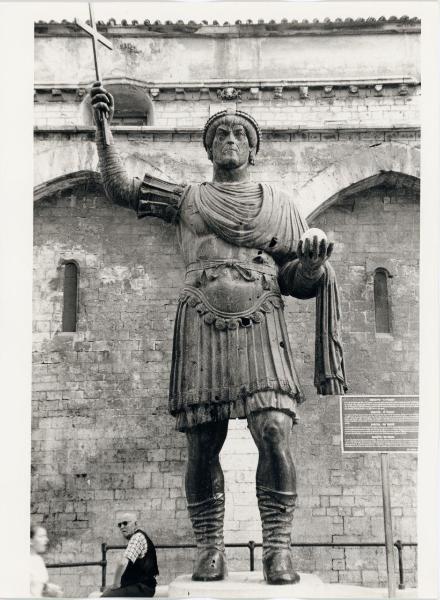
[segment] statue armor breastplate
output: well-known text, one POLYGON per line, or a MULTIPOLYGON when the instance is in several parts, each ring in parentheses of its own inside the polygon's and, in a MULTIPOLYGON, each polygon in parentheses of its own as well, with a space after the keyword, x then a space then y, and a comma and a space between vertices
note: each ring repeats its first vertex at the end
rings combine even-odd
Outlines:
POLYGON ((159 214, 168 221, 178 221, 178 234, 179 242, 186 265, 185 284, 180 297, 180 302, 186 302, 204 316, 205 322, 221 329, 249 325, 251 320, 256 323, 262 321, 264 312, 283 307, 278 281, 278 267, 271 255, 262 250, 234 245, 224 240, 210 230, 201 216, 192 198, 186 193, 183 186, 165 183, 152 177, 146 177, 142 183, 140 200, 137 209, 139 217, 159 214))
POLYGON ((186 301, 192 306, 196 306, 199 313, 203 315, 206 323, 213 324, 220 329, 247 325, 251 322, 261 322, 264 313, 283 306, 277 279, 278 268, 272 257, 264 251, 232 245, 209 231, 195 207, 190 203, 184 203, 180 231, 180 242, 187 265, 185 284, 181 296, 181 301, 186 301))

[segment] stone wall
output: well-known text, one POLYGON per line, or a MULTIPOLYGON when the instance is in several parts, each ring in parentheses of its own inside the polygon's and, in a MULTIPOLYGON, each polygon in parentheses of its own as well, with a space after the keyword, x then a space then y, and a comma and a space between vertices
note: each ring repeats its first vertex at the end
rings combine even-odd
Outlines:
MULTIPOLYGON (((389 132, 383 129, 376 131, 353 131, 347 133, 335 131, 290 133, 267 133, 263 138, 261 149, 256 158, 256 165, 250 170, 250 178, 255 181, 278 182, 293 190, 305 190, 298 198, 305 216, 316 208, 316 201, 326 202, 332 194, 365 177, 376 174, 381 170, 402 172, 419 177, 420 169, 419 160, 420 132, 400 130, 389 132), (314 185, 314 181, 320 183, 317 190, 314 185), (330 168, 330 172, 327 179, 325 174, 330 168)), ((203 148, 201 131, 191 132, 117 132, 114 136, 119 152, 130 175, 140 177, 146 172, 167 180, 190 183, 212 179, 212 165, 203 148)), ((34 182, 44 194, 44 188, 51 180, 80 171, 99 171, 94 133, 60 131, 56 133, 36 133, 34 148, 34 182)))
MULTIPOLYGON (((331 96, 326 96, 322 89, 310 91, 308 98, 300 98, 298 90, 283 93, 281 98, 275 100, 272 93, 261 93, 254 99, 245 98, 240 102, 221 102, 213 93, 211 99, 192 99, 190 93, 174 101, 174 97, 165 99, 158 98, 153 101, 154 123, 155 128, 180 128, 191 127, 202 128, 210 115, 233 104, 238 108, 252 114, 262 128, 279 127, 298 129, 344 127, 368 127, 413 126, 420 121, 420 87, 410 87, 405 95, 398 95, 398 88, 388 88, 379 95, 370 87, 364 88, 351 95, 347 89, 334 91, 331 96)), ((36 126, 43 129, 48 127, 65 125, 83 126, 92 124, 88 98, 76 103, 66 94, 55 101, 47 101, 46 95, 37 94, 34 106, 34 121, 36 126)), ((118 107, 118 96, 114 102, 118 107)))
MULTIPOLYGON (((341 79, 394 78, 420 79, 419 53, 420 49, 420 23, 401 22, 388 31, 387 24, 379 23, 371 27, 366 24, 356 27, 356 35, 335 24, 332 28, 316 27, 321 31, 311 32, 306 28, 299 27, 294 31, 288 31, 279 24, 266 31, 261 27, 210 27, 202 26, 183 35, 175 32, 172 27, 163 27, 154 33, 146 28, 110 27, 104 33, 114 44, 113 52, 100 47, 99 58, 102 72, 107 79, 125 76, 135 81, 171 83, 198 82, 202 83, 209 79, 226 82, 244 79, 251 81, 296 80, 333 80, 336 76, 341 79)), ((94 67, 90 38, 73 26, 49 25, 44 28, 36 26, 35 53, 36 60, 35 83, 59 84, 67 82, 76 84, 94 81, 94 67)))
MULTIPOLYGON (((35 268, 34 287, 35 309, 34 356, 33 511, 37 519, 44 519, 55 543, 52 555, 67 561, 99 559, 101 541, 121 543, 115 524, 116 511, 131 508, 140 512, 142 522, 155 540, 161 543, 186 541, 189 533, 182 483, 185 452, 184 435, 172 435, 173 423, 166 409, 173 320, 183 270, 172 228, 158 221, 139 221, 129 211, 111 206, 101 195, 83 189, 59 198, 52 198, 37 204, 35 212, 35 268), (78 333, 61 333, 63 270, 62 259, 75 259, 80 269, 78 333)), ((91 590, 83 586, 81 578, 68 592, 82 595, 91 590)), ((162 555, 161 572, 169 575, 162 555)), ((101 581, 96 573, 94 587, 101 581)), ((173 562, 171 573, 180 566, 173 562)))
MULTIPOLYGON (((209 180, 212 168, 201 145, 201 130, 208 116, 232 104, 252 114, 264 129, 263 145, 250 175, 253 181, 276 182, 291 191, 311 225, 324 229, 336 244, 332 261, 339 279, 344 320, 343 335, 351 394, 418 393, 418 211, 420 74, 419 69, 419 24, 411 20, 380 23, 230 26, 176 27, 147 26, 149 30, 111 25, 108 30, 115 44, 114 54, 101 53, 108 82, 139 85, 153 99, 154 127, 113 126, 115 139, 130 175, 142 176, 145 171, 180 183, 209 180), (381 266, 390 271, 391 335, 375 334, 373 272, 381 266)), ((153 219, 139 221, 127 210, 111 205, 102 194, 85 89, 93 78, 90 40, 72 35, 72 25, 42 24, 36 28, 35 108, 34 343, 32 466, 32 512, 34 520, 46 524, 53 543, 47 561, 66 562, 100 560, 100 542, 121 543, 115 524, 118 511, 134 509, 157 544, 180 544, 192 540, 183 487, 186 452, 185 435, 173 432, 174 423, 167 412, 167 395, 174 315, 184 271, 172 226, 153 219), (64 260, 75 260, 80 268, 78 332, 61 333, 64 260)), ((293 527, 293 542, 339 543, 384 541, 379 461, 376 455, 341 454, 338 398, 319 398, 313 388, 314 301, 287 300, 286 317, 297 368, 307 396, 292 442, 298 473, 299 500, 293 527)), ((225 531, 227 544, 262 539, 254 489, 256 451, 244 421, 233 421, 221 458, 226 478, 227 500, 225 531)), ((317 572, 325 581, 385 585, 386 577, 383 548, 294 548, 299 571, 317 572)), ((390 460, 394 535, 404 541, 416 541, 415 503, 417 466, 415 456, 393 455, 390 460)), ((99 567, 52 571, 53 579, 62 583, 67 595, 84 596, 100 585, 99 567)), ((192 553, 187 550, 159 550, 160 583, 191 569, 192 553)), ((231 570, 249 567, 247 549, 228 549, 231 570)), ((404 550, 406 583, 416 583, 416 552, 404 550)), ((117 551, 110 551, 108 581, 112 577, 117 551)), ((256 569, 262 567, 258 548, 256 569)))
MULTIPOLYGON (((95 189, 79 189, 38 202, 35 207, 34 348, 33 517, 46 523, 54 542, 51 555, 55 561, 98 560, 100 542, 120 543, 114 524, 116 512, 129 508, 139 511, 141 521, 157 543, 183 543, 193 538, 185 508, 183 477, 186 452, 184 435, 175 433, 166 407, 174 312, 183 270, 172 226, 153 219, 140 221, 127 210, 113 206, 95 189), (80 270, 80 304, 78 333, 61 333, 63 260, 76 259, 80 270)), ((340 281, 348 373, 351 393, 417 393, 417 301, 418 201, 412 192, 374 189, 331 206, 311 223, 324 229, 337 244, 332 261, 340 281), (385 264, 391 270, 392 336, 375 335, 372 270, 385 264)), ((309 398, 301 410, 301 424, 294 429, 293 447, 298 473, 299 497, 293 530, 293 542, 348 542, 383 541, 383 529, 379 458, 374 455, 341 455, 337 398, 317 398, 312 386, 314 301, 287 301, 287 321, 297 367, 309 398)), ((234 422, 221 458, 227 482, 226 542, 262 541, 254 493, 255 449, 244 422, 234 422)), ((295 549, 300 571, 317 571, 324 580, 385 585, 385 563, 382 549, 295 549)), ((395 537, 415 541, 415 458, 395 455, 391 460, 392 498, 395 537)), ((160 551, 161 582, 191 569, 191 562, 184 551, 160 551)), ((93 576, 89 569, 79 580, 57 575, 71 595, 85 594, 99 584, 98 569, 93 576)), ((247 569, 248 562, 246 549, 229 551, 232 569, 247 569)), ((414 554, 407 550, 405 565, 407 582, 415 582, 414 554)))
MULTIPOLYGON (((262 127, 311 127, 395 125, 417 125, 420 88, 420 24, 415 20, 404 20, 358 23, 354 26, 338 22, 323 24, 275 24, 212 26, 202 24, 180 28, 169 24, 162 26, 109 26, 101 30, 113 42, 114 50, 101 49, 99 55, 101 70, 106 85, 122 85, 125 91, 131 86, 147 96, 153 105, 155 127, 203 127, 209 114, 234 101, 253 114, 262 127)), ((90 40, 72 24, 36 24, 35 53, 35 124, 40 127, 90 124, 87 91, 94 78, 90 40)))

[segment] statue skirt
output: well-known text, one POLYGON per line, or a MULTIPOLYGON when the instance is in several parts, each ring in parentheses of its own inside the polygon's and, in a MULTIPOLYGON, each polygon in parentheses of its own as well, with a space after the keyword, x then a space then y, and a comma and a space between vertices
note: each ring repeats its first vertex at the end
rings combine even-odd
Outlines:
POLYGON ((169 410, 176 418, 176 429, 183 431, 198 425, 233 418, 245 418, 252 411, 274 408, 291 414, 294 420, 296 404, 305 401, 294 366, 284 317, 281 297, 271 296, 255 312, 243 317, 230 319, 219 317, 208 310, 200 300, 188 294, 183 294, 179 302, 175 324, 169 398, 169 410))

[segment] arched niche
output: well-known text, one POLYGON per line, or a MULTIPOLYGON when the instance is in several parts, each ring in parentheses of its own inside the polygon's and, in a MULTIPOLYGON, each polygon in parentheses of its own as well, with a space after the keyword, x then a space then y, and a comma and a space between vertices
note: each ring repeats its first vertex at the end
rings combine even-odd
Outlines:
POLYGON ((297 190, 295 198, 300 209, 310 222, 325 209, 344 197, 369 188, 380 185, 399 185, 419 191, 420 187, 420 149, 403 144, 391 142, 374 147, 367 148, 332 164, 307 182, 304 186, 297 190))
POLYGON ((42 183, 34 187, 34 203, 46 198, 55 196, 58 194, 69 191, 74 189, 93 190, 103 191, 100 174, 94 171, 87 170, 78 171, 59 176, 48 181, 42 183))
MULTIPOLYGON (((77 177, 85 177, 87 173, 95 173, 89 176, 100 183, 100 178, 96 145, 93 140, 84 140, 79 143, 75 139, 63 141, 54 146, 48 146, 34 155, 34 180, 36 199, 45 186, 63 182, 67 185, 77 177)), ((167 170, 158 168, 142 151, 135 143, 130 142, 129 153, 125 150, 122 144, 118 144, 119 154, 129 177, 143 177, 144 173, 167 180, 179 182, 181 178, 172 175, 173 171, 183 170, 181 156, 175 151, 170 155, 162 156, 162 163, 166 165, 167 170)))
POLYGON ((356 182, 344 189, 339 191, 321 204, 307 217, 310 222, 329 207, 351 196, 376 187, 380 187, 386 190, 396 190, 400 189, 411 190, 418 194, 420 193, 420 179, 411 175, 390 171, 376 174, 356 182))
MULTIPOLYGON (((142 82, 127 80, 124 78, 116 78, 103 81, 105 88, 113 95, 115 106, 115 112, 112 121, 112 126, 149 126, 154 125, 154 105, 146 87, 142 82)), ((93 124, 93 121, 90 94, 87 94, 82 103, 80 109, 82 124, 89 125, 93 124)), ((90 89, 91 84, 86 87, 90 89)))
POLYGON ((331 260, 337 274, 338 279, 350 370, 367 385, 360 355, 367 357, 372 366, 370 370, 380 369, 373 352, 379 343, 378 357, 383 360, 385 377, 381 384, 402 393, 408 391, 393 373, 399 372, 400 345, 412 354, 408 361, 408 368, 413 379, 417 377, 416 358, 418 329, 418 311, 420 188, 420 178, 405 173, 390 171, 376 174, 354 183, 332 195, 307 217, 309 226, 323 229, 334 244, 334 249, 331 260), (396 346, 385 351, 384 344, 396 340, 396 346))

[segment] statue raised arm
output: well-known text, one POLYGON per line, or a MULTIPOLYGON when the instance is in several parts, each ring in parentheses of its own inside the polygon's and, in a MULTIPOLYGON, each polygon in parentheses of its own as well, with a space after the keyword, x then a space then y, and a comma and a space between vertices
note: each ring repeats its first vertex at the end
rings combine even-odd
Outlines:
MULTIPOLYGON (((99 159, 99 166, 105 191, 108 198, 118 205, 135 210, 139 217, 150 215, 159 217, 169 221, 174 220, 179 208, 184 187, 164 181, 146 174, 143 181, 136 177, 129 177, 123 164, 116 147, 111 132, 109 131, 109 145, 104 144, 101 127, 96 127, 96 141, 99 159)), ((114 113, 114 98, 99 81, 94 83, 91 89, 91 97, 94 119, 96 123, 99 113, 104 112, 110 124, 114 113)))
MULTIPOLYGON (((246 419, 259 453, 256 481, 256 490, 262 522, 264 576, 269 584, 295 583, 299 580, 290 551, 292 521, 296 498, 296 479, 291 447, 292 426, 297 422, 298 407, 305 399, 296 371, 284 316, 282 295, 292 295, 301 299, 316 297, 315 387, 320 394, 340 394, 346 389, 340 332, 338 294, 333 270, 328 261, 332 250, 323 233, 310 230, 294 204, 291 194, 271 184, 251 182, 249 169, 254 163, 261 143, 261 131, 252 116, 236 109, 217 112, 206 123, 203 134, 203 144, 213 165, 213 181, 181 186, 167 183, 148 176, 142 181, 128 178, 113 145, 105 148, 98 134, 97 142, 105 191, 114 201, 137 211, 138 216, 151 215, 174 221, 186 270, 185 279, 179 299, 175 324, 169 395, 169 411, 176 419, 176 428, 187 435, 188 459, 185 483, 188 506, 198 550, 192 579, 205 581, 225 578, 227 572, 223 534, 224 483, 219 454, 226 437, 229 418, 246 419)), ((92 90, 94 110, 106 110, 110 116, 113 109, 112 97, 97 83, 92 90)))

